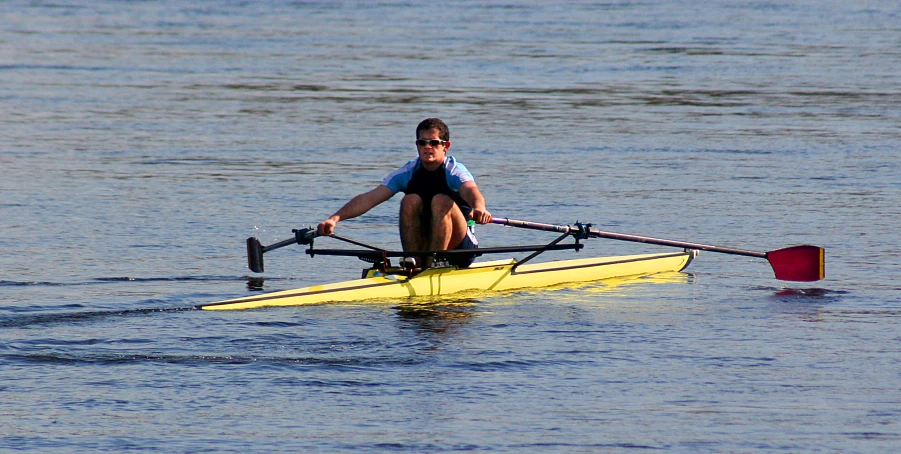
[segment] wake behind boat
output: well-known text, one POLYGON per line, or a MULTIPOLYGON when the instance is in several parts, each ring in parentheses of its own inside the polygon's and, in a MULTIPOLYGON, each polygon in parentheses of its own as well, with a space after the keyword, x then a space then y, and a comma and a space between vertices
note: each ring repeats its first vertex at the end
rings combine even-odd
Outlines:
POLYGON ((824 277, 824 250, 816 246, 797 246, 764 253, 738 249, 598 231, 588 224, 560 225, 544 224, 495 217, 492 222, 509 226, 562 233, 557 239, 545 245, 513 246, 467 250, 405 252, 387 250, 335 235, 328 236, 367 249, 322 249, 313 247, 313 241, 318 235, 313 228, 294 230, 296 237, 263 247, 255 237, 247 239, 248 265, 253 272, 264 271, 263 253, 293 244, 309 245, 307 252, 310 256, 321 255, 355 256, 372 264, 359 279, 226 300, 197 306, 206 310, 230 310, 314 304, 337 301, 353 301, 447 295, 468 291, 499 291, 550 286, 680 271, 687 267, 700 250, 763 258, 770 262, 778 279, 804 281, 818 280, 824 277), (589 238, 607 238, 684 248, 678 252, 591 258, 531 263, 532 259, 549 250, 579 250, 584 246, 580 241, 589 238), (526 258, 476 262, 464 269, 449 265, 446 259, 457 254, 495 254, 532 251, 526 258), (392 266, 391 258, 431 256, 434 265, 423 270, 403 259, 400 266, 392 266), (574 243, 560 243, 567 238, 574 238, 574 243))

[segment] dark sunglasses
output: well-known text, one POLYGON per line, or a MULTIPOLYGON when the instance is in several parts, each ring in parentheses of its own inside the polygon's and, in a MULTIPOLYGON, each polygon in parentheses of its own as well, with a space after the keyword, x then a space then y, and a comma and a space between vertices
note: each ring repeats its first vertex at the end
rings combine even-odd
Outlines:
POLYGON ((419 139, 415 141, 416 145, 422 147, 428 145, 435 147, 448 143, 448 141, 441 140, 435 139, 419 139))

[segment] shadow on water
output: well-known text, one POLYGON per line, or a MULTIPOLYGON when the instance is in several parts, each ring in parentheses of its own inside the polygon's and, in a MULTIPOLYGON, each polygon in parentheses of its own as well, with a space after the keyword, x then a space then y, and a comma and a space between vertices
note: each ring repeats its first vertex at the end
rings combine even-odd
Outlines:
POLYGON ((774 288, 764 288, 770 295, 770 307, 777 313, 795 315, 808 322, 821 322, 826 320, 825 314, 845 311, 836 306, 852 292, 842 290, 833 290, 819 287, 801 288, 790 287, 774 288))
POLYGON ((247 279, 247 289, 251 291, 263 291, 264 287, 265 279, 260 277, 249 276, 245 279, 247 279))
POLYGON ((245 365, 278 367, 289 366, 309 366, 335 368, 381 367, 393 365, 407 365, 414 361, 407 358, 365 357, 348 358, 341 356, 336 357, 308 356, 279 356, 230 354, 186 355, 152 353, 118 352, 93 352, 73 351, 71 352, 46 352, 2 355, 2 360, 42 364, 129 364, 158 363, 176 365, 245 365))
POLYGON ((774 296, 784 300, 795 299, 800 300, 806 298, 837 298, 850 292, 838 290, 832 290, 821 288, 793 288, 785 287, 774 291, 774 296))
POLYGON ((100 277, 85 281, 79 282, 62 282, 40 281, 22 281, 0 280, 0 287, 20 287, 43 286, 53 287, 84 286, 103 284, 115 284, 124 282, 133 283, 175 282, 192 281, 232 281, 236 278, 232 276, 196 276, 162 277, 140 278, 124 276, 116 277, 100 277))
POLYGON ((123 310, 85 311, 61 313, 44 313, 38 314, 16 315, 8 317, 0 318, 0 328, 19 328, 60 324, 66 324, 80 322, 92 322, 115 317, 125 317, 146 316, 158 313, 167 313, 197 310, 191 306, 190 308, 154 308, 123 310))
POLYGON ((773 301, 779 304, 800 307, 821 307, 838 301, 850 292, 842 290, 833 290, 817 287, 805 288, 785 287, 777 288, 765 287, 764 290, 771 292, 771 297, 773 301))

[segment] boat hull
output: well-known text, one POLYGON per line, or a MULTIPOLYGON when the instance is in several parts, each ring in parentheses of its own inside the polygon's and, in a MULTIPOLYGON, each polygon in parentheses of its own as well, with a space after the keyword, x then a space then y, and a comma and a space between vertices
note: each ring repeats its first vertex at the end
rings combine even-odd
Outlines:
POLYGON ((687 267, 693 257, 693 252, 680 252, 580 259, 535 263, 526 263, 514 268, 516 263, 513 259, 487 262, 477 262, 465 269, 450 267, 428 269, 410 278, 393 275, 381 275, 375 270, 369 270, 366 278, 323 285, 314 286, 222 301, 198 306, 205 310, 234 310, 281 306, 297 306, 342 301, 360 301, 370 299, 384 299, 447 295, 467 291, 499 291, 550 286, 569 283, 586 282, 614 278, 680 271, 687 267))

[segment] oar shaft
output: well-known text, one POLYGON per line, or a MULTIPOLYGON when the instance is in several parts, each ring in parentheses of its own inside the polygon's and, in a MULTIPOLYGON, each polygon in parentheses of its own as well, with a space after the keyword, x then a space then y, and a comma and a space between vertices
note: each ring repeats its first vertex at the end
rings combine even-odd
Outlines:
POLYGON ((492 218, 492 223, 522 228, 546 231, 552 231, 562 233, 570 233, 574 230, 571 226, 563 225, 556 225, 504 218, 492 218))
POLYGON ((598 237, 643 243, 677 247, 715 252, 747 256, 761 258, 767 258, 767 253, 734 248, 730 248, 718 246, 687 242, 631 235, 600 231, 589 227, 589 235, 593 237, 598 237))
POLYGON ((578 250, 582 248, 583 244, 556 244, 554 245, 540 245, 506 246, 485 248, 469 249, 445 250, 410 251, 390 251, 334 249, 307 249, 306 253, 312 256, 317 255, 343 256, 364 257, 410 257, 427 256, 450 257, 470 254, 479 256, 485 254, 527 252, 531 252, 541 250, 578 250))
POLYGON ((297 244, 297 239, 294 237, 266 246, 262 246, 262 252, 266 252, 293 244, 297 244))
POLYGON ((767 258, 767 253, 695 243, 624 234, 602 231, 589 227, 585 233, 577 226, 547 224, 504 218, 493 218, 492 223, 530 229, 573 234, 581 234, 592 237, 606 238, 627 241, 684 248, 731 254, 762 258, 767 258))

